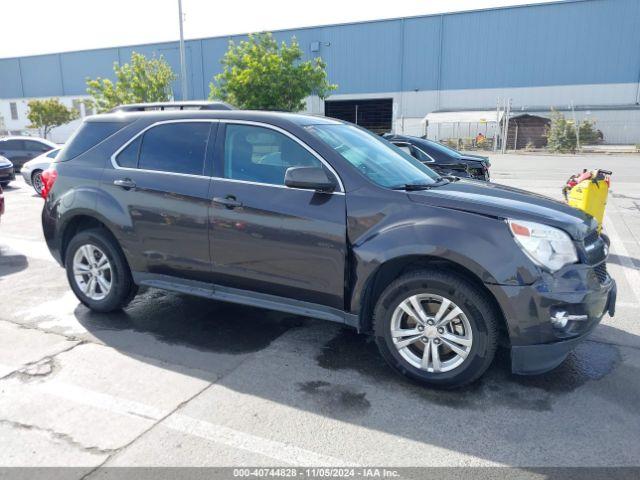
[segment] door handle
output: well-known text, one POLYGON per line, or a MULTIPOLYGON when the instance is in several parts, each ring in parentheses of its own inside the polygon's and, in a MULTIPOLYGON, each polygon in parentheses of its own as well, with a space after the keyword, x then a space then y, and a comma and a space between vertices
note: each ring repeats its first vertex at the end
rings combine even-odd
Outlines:
POLYGON ((118 179, 113 181, 113 184, 117 186, 121 187, 126 190, 132 189, 136 187, 136 183, 132 180, 127 178, 123 179, 118 179))
POLYGON ((227 208, 232 209, 243 206, 242 202, 238 201, 234 196, 230 195, 229 195, 225 197, 214 197, 212 202, 223 205, 227 208))

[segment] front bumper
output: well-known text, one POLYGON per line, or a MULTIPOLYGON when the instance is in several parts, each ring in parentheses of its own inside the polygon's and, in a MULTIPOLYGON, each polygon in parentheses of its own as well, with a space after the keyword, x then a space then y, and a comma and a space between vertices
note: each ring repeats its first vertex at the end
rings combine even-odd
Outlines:
POLYGON ((557 367, 577 344, 589 335, 607 312, 613 317, 617 293, 616 282, 608 274, 604 277, 598 269, 603 269, 604 263, 598 266, 574 265, 563 270, 556 275, 544 274, 542 280, 532 285, 520 286, 488 285, 498 301, 506 318, 511 349, 512 371, 517 374, 539 374, 557 367), (559 312, 570 315, 577 320, 569 320, 565 327, 554 326, 550 319, 559 312))
POLYGON ((14 168, 12 167, 8 167, 3 168, 0 168, 0 182, 7 182, 15 180, 15 175, 14 168))
POLYGON ((26 184, 30 186, 32 185, 31 176, 31 170, 27 169, 23 167, 20 172, 26 184))

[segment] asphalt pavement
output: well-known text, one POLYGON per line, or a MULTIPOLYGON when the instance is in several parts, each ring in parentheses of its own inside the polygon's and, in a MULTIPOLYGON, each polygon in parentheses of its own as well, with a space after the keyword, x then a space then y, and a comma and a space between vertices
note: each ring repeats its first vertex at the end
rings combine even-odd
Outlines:
POLYGON ((521 377, 510 374, 508 353, 501 350, 484 379, 459 391, 438 391, 418 386, 393 373, 383 362, 369 338, 332 323, 155 290, 142 292, 124 312, 109 315, 93 313, 78 303, 68 287, 65 272, 51 258, 43 242, 40 223, 42 200, 20 179, 5 190, 6 212, 0 227, 0 466, 74 466, 73 477, 99 478, 98 466, 439 466, 512 466, 530 473, 541 467, 640 466, 640 155, 537 156, 531 155, 492 155, 492 180, 558 198, 565 178, 583 168, 604 167, 614 172, 604 228, 613 241, 609 269, 619 286, 616 318, 606 317, 588 341, 581 344, 558 369, 541 376, 521 377))

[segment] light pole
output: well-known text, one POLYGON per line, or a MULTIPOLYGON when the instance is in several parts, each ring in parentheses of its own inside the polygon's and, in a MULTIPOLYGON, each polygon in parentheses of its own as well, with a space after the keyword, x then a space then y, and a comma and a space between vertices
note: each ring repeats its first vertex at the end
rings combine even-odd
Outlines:
POLYGON ((185 49, 184 44, 183 23, 182 0, 178 0, 179 18, 180 43, 179 46, 180 59, 181 77, 181 92, 182 100, 184 101, 188 99, 187 82, 186 72, 185 49))

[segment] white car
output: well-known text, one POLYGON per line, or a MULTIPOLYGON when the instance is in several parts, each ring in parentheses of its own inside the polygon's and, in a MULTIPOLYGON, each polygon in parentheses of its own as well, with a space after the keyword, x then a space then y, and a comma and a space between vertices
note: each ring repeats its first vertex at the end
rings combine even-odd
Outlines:
POLYGON ((43 186, 41 175, 44 170, 48 169, 53 160, 57 155, 61 148, 62 147, 57 147, 27 162, 22 166, 21 173, 26 183, 32 186, 38 195, 41 195, 43 186))

